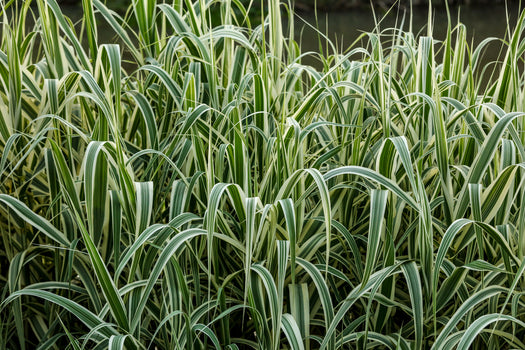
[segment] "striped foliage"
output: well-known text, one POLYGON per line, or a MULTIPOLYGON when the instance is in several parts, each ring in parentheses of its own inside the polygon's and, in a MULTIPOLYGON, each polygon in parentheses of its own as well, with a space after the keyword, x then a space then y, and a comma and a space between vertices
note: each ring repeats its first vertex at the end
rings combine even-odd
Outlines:
POLYGON ((322 68, 306 65, 294 33, 292 4, 278 1, 134 0, 125 16, 111 11, 102 0, 82 0, 84 17, 80 27, 63 15, 56 0, 0 1, 1 30, 0 59, 0 348, 12 349, 342 349, 381 348, 398 349, 480 349, 525 348, 524 282, 525 260, 525 100, 523 68, 525 13, 503 43, 501 63, 482 63, 483 51, 494 48, 491 38, 472 48, 463 25, 448 29, 444 42, 433 39, 431 28, 421 37, 397 28, 363 34, 362 40, 343 53, 309 54, 320 60, 322 68), (105 22, 115 35, 113 44, 101 44, 96 23, 105 22), (250 10, 262 13, 261 21, 250 21, 250 10), (31 16, 36 21, 30 29, 26 22, 31 16))

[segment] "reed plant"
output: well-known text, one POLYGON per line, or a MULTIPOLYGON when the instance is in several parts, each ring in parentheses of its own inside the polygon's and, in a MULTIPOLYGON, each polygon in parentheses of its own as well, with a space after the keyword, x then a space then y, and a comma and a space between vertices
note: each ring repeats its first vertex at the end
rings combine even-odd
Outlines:
POLYGON ((525 348, 525 166, 525 79, 523 70, 525 13, 503 41, 488 39, 475 46, 468 43, 467 28, 461 24, 449 28, 443 41, 433 38, 431 10, 426 35, 417 36, 403 26, 366 33, 344 53, 331 50, 323 54, 302 53, 293 29, 293 6, 278 0, 259 2, 204 0, 134 0, 125 15, 113 12, 100 0, 82 0, 83 19, 76 24, 63 15, 56 0, 0 1, 1 30, 0 65, 0 349, 356 349, 367 348, 414 349, 480 349, 525 348), (105 21, 114 33, 114 43, 102 45, 97 26, 105 21), (483 63, 484 51, 502 46, 501 62, 483 63), (319 59, 317 68, 303 63, 306 54, 319 59), (250 21, 250 10, 261 11, 261 21, 250 21))

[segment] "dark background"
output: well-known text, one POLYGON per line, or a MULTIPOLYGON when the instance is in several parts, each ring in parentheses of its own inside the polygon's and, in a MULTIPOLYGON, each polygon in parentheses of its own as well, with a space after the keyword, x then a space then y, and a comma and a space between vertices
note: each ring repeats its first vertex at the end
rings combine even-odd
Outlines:
MULTIPOLYGON (((344 9, 359 8, 368 7, 372 4, 377 7, 381 7, 386 8, 397 3, 404 7, 410 7, 410 1, 415 6, 427 6, 430 0, 400 0, 398 1, 392 0, 310 0, 296 0, 292 2, 297 10, 309 11, 313 10, 316 3, 319 10, 328 11, 332 11, 344 9)), ((521 0, 437 0, 433 0, 432 3, 435 6, 444 6, 447 1, 449 5, 453 6, 462 5, 494 5, 508 3, 517 3, 521 0)), ((107 3, 110 7, 117 9, 125 9, 131 2, 131 0, 108 0, 107 3)), ((59 3, 71 5, 81 3, 81 0, 59 0, 59 3)), ((249 3, 249 0, 242 0, 242 2, 249 3)), ((259 0, 257 0, 253 3, 257 4, 259 0)))

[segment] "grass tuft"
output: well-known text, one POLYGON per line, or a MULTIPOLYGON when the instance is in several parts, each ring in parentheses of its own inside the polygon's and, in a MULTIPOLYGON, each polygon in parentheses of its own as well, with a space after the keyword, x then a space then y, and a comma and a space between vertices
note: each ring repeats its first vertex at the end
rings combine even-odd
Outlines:
POLYGON ((371 347, 409 349, 525 348, 524 258, 525 254, 525 78, 523 70, 525 11, 502 44, 502 62, 483 63, 483 53, 494 46, 489 38, 475 48, 468 44, 465 25, 449 26, 444 42, 433 38, 430 24, 426 36, 418 37, 400 27, 365 34, 342 54, 303 54, 293 36, 293 7, 287 2, 192 0, 179 1, 133 0, 124 18, 107 8, 102 0, 83 0, 83 25, 81 29, 62 13, 56 0, 15 2, 0 0, 2 26, 0 45, 0 349, 204 349, 347 349, 371 347), (97 23, 106 22, 116 38, 112 44, 101 44, 97 23), (323 63, 321 68, 303 63, 306 55, 314 55, 323 63), (247 16, 253 9, 263 17, 258 25, 247 16), (287 15, 289 28, 282 28, 287 15))

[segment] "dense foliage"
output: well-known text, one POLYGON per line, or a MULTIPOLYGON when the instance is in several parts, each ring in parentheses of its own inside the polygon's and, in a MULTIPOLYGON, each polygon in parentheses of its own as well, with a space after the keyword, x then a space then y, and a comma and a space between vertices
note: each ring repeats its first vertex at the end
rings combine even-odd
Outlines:
POLYGON ((162 4, 152 0, 134 0, 126 19, 111 11, 100 0, 84 0, 83 28, 76 27, 62 14, 56 0, 37 0, 35 9, 28 0, 19 8, 3 9, 12 2, 3 1, 0 64, 0 348, 17 349, 134 349, 252 348, 257 349, 347 349, 372 347, 410 349, 525 348, 524 280, 525 260, 525 133, 523 55, 524 14, 503 46, 501 63, 482 64, 483 50, 500 46, 488 39, 475 48, 468 45, 465 26, 450 27, 445 41, 433 40, 431 26, 421 38, 397 28, 363 34, 363 47, 356 45, 343 54, 312 54, 321 62, 318 68, 302 64, 300 48, 293 37, 283 36, 282 16, 292 16, 288 4, 269 0, 264 24, 252 27, 241 1, 191 0, 162 4), (115 44, 99 45, 96 21, 107 21, 115 33, 115 44), (28 30, 26 21, 34 15, 36 24, 28 30), (220 9, 219 24, 209 9, 220 9), (138 24, 133 31, 127 21, 138 24))

